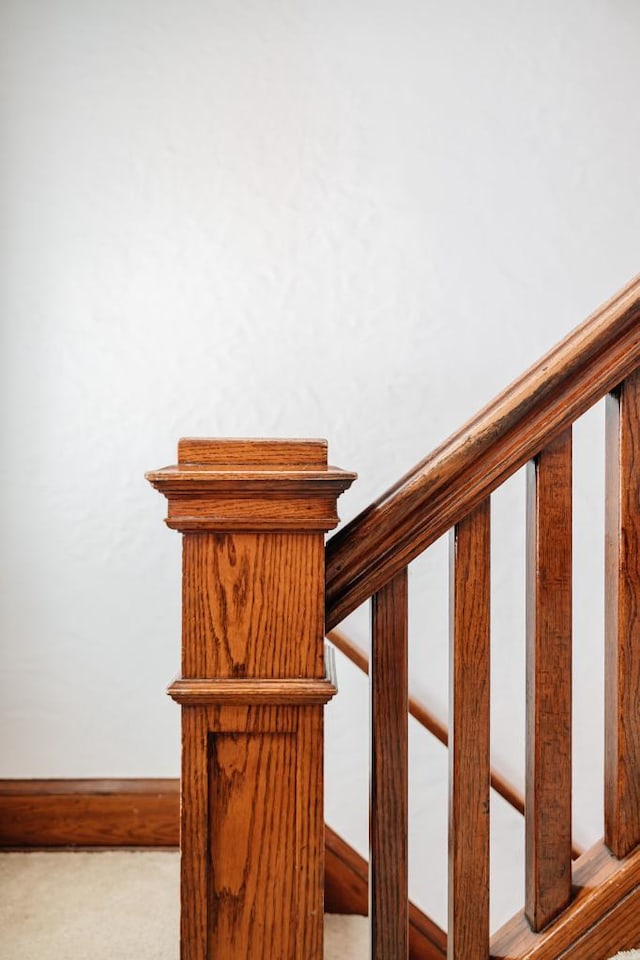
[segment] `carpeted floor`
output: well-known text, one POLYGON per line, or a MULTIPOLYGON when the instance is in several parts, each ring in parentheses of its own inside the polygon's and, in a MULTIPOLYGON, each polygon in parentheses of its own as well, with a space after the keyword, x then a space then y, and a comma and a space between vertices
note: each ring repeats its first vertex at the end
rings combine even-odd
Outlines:
MULTIPOLYGON (((118 852, 10 853, 0 854, 0 960, 114 960, 178 960, 178 854, 174 852, 118 852)), ((368 940, 366 918, 329 916, 325 924, 325 960, 366 960, 368 940)), ((616 960, 640 960, 640 950, 617 954, 616 960)))
MULTIPOLYGON (((105 960, 178 960, 178 854, 173 852, 118 852, 8 853, 0 855, 0 960, 105 960)), ((367 919, 359 917, 327 917, 325 927, 325 960, 364 960, 367 953, 367 919)))

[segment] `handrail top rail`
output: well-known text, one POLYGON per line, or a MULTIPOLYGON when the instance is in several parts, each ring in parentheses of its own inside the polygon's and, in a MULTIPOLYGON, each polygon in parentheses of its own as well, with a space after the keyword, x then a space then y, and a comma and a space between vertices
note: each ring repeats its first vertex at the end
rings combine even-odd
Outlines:
POLYGON ((332 628, 389 580, 400 569, 457 522, 587 409, 617 386, 640 362, 640 274, 567 336, 458 430, 330 539, 327 545, 327 630, 332 628))

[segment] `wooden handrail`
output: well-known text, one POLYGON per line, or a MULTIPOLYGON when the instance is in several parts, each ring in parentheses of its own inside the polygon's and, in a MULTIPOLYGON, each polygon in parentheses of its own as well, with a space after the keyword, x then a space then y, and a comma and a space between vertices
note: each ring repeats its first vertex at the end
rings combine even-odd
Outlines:
POLYGON ((615 387, 640 364, 640 277, 637 277, 458 431, 327 542, 326 629, 332 629, 419 554, 478 505, 486 497, 601 398, 615 387))

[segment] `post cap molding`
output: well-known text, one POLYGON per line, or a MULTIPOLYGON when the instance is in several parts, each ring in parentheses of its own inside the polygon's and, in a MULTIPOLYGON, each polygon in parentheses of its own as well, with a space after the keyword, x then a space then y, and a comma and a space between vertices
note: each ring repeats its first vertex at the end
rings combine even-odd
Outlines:
POLYGON ((336 500, 352 483, 357 474, 329 466, 327 462, 327 443, 323 440, 269 440, 184 438, 178 444, 178 464, 147 473, 145 478, 168 499, 167 525, 182 532, 216 530, 330 530, 338 524, 336 500))

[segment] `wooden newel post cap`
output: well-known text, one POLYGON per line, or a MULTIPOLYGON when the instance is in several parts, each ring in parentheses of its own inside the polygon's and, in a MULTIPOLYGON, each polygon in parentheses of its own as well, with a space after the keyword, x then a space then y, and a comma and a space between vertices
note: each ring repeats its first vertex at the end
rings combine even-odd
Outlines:
POLYGON ((215 530, 330 530, 338 524, 336 500, 352 483, 357 474, 329 466, 327 462, 327 442, 323 440, 294 440, 212 439, 184 438, 178 443, 178 464, 147 473, 145 478, 168 499, 167 526, 184 532, 215 530))

